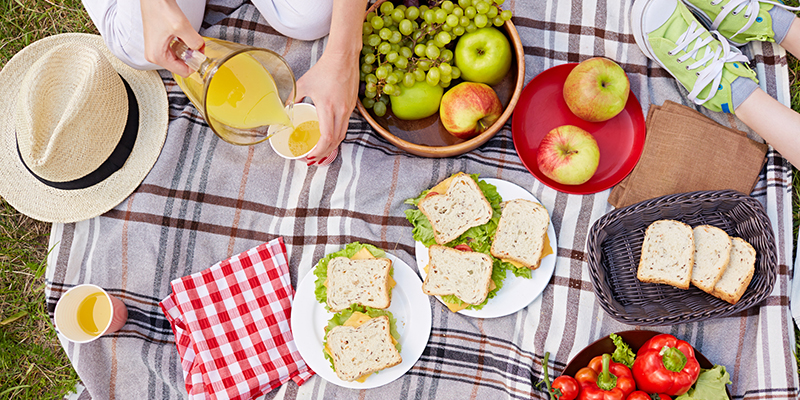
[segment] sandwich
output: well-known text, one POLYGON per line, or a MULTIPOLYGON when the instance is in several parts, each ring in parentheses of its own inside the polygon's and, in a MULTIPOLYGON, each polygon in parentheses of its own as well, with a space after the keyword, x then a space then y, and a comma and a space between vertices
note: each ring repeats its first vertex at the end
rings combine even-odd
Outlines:
POLYGON ((354 305, 339 313, 335 314, 325 329, 324 344, 325 357, 329 360, 338 377, 344 381, 356 381, 363 382, 373 373, 399 364, 403 361, 400 352, 399 335, 396 329, 396 323, 392 314, 388 311, 354 305))
POLYGON ((545 207, 536 202, 523 199, 515 199, 503 203, 501 215, 490 251, 493 256, 513 265, 514 269, 526 269, 530 277, 530 270, 538 268, 541 259, 553 252, 547 236, 547 230, 550 222, 549 215, 545 207))
POLYGON ((731 304, 736 304, 740 299, 749 285, 753 277, 755 271, 756 251, 748 242, 743 239, 734 236, 731 240, 731 247, 730 260, 726 269, 721 278, 715 285, 712 294, 717 297, 731 304))
POLYGON ((673 220, 658 220, 649 225, 646 230, 641 252, 641 256, 637 272, 637 278, 643 282, 668 284, 683 289, 688 289, 690 285, 694 263, 694 241, 692 228, 687 224, 673 220))
POLYGON ((691 281, 693 285, 706 292, 712 294, 717 283, 721 278, 727 267, 730 259, 732 243, 728 234, 721 229, 710 225, 700 225, 693 229, 694 246, 695 250, 694 259, 694 265, 692 270, 691 281))
POLYGON ((372 245, 355 242, 347 245, 341 250, 330 254, 321 259, 315 268, 314 272, 317 277, 315 295, 319 302, 325 304, 327 309, 333 312, 339 312, 355 304, 378 309, 384 309, 389 307, 391 303, 391 290, 396 284, 392 277, 393 268, 391 260, 384 257, 384 251, 372 245))
POLYGON ((480 252, 466 251, 439 245, 432 245, 429 249, 429 263, 425 269, 427 274, 421 288, 425 294, 441 296, 446 305, 454 312, 469 307, 482 306, 488 300, 489 294, 494 288, 493 276, 494 268, 494 260, 488 255, 480 252))

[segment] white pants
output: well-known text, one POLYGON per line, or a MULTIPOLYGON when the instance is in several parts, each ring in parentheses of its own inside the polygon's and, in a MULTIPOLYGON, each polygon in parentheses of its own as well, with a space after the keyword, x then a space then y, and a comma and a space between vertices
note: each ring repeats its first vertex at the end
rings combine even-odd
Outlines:
MULTIPOLYGON (((84 6, 111 52, 128 65, 137 69, 157 69, 162 68, 147 61, 144 56, 143 27, 139 0, 83 0, 84 6)), ((328 34, 330 28, 332 1, 328 0, 252 0, 269 25, 285 36, 301 40, 315 40, 328 34)), ((195 30, 199 30, 204 16, 205 0, 177 0, 177 3, 195 30)))

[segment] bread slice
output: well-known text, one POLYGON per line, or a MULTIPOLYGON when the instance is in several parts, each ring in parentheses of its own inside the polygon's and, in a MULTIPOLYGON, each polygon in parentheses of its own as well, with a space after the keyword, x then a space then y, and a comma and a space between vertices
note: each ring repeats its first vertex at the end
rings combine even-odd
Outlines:
POLYGON ((390 330, 390 323, 387 315, 373 318, 356 328, 348 326, 337 326, 329 330, 326 335, 327 345, 332 355, 335 371, 338 377, 345 381, 353 381, 364 375, 394 366, 402 362, 402 358, 392 341, 390 330))
POLYGON ((486 298, 489 292, 492 273, 492 258, 486 254, 477 252, 462 251, 439 245, 432 245, 429 249, 429 267, 422 288, 423 292, 428 295, 454 295, 464 302, 473 305, 481 304, 486 298))
POLYGON ((537 202, 523 199, 515 199, 504 203, 495 236, 490 251, 492 255, 498 258, 518 262, 529 268, 537 269, 544 249, 544 240, 550 220, 546 208, 537 202))
POLYGON ((492 216, 492 208, 477 184, 469 175, 461 173, 453 178, 445 194, 437 194, 425 198, 418 203, 418 208, 428 219, 432 226, 436 243, 445 244, 454 240, 470 228, 488 223, 492 216))
POLYGON ((387 258, 378 258, 354 260, 344 257, 337 257, 329 261, 327 273, 327 305, 332 312, 338 312, 347 308, 355 303, 365 306, 381 309, 389 307, 391 302, 389 276, 392 264, 391 260, 387 258))
POLYGON ((710 225, 700 225, 693 229, 694 246, 695 250, 694 257, 694 265, 692 271, 691 284, 708 293, 712 293, 716 284, 722 276, 727 266, 730 259, 731 247, 731 240, 727 233, 721 229, 710 225))
POLYGON ((694 244, 692 228, 684 223, 672 220, 659 220, 652 223, 646 230, 642 248, 642 252, 636 277, 642 282, 661 283, 671 285, 683 289, 689 289, 694 261, 694 244))
POLYGON ((753 277, 755 269, 756 253, 755 249, 746 241, 737 237, 733 237, 731 241, 732 243, 730 259, 729 263, 722 277, 716 284, 712 294, 717 297, 732 304, 736 304, 740 299, 749 285, 753 277))

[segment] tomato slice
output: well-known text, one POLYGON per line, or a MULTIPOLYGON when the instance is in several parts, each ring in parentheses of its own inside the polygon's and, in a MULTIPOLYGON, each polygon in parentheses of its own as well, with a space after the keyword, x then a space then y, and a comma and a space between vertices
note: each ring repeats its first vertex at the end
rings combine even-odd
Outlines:
POLYGON ((471 252, 473 251, 469 245, 465 244, 459 244, 454 247, 454 249, 461 250, 459 251, 471 252))

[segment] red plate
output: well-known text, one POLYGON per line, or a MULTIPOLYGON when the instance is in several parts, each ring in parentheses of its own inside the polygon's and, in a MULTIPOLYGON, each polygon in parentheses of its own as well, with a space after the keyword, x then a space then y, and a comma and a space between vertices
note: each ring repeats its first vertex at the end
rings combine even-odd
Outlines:
POLYGON ((556 66, 544 71, 533 78, 523 90, 512 117, 512 137, 517 152, 525 167, 539 180, 550 187, 563 192, 575 194, 590 194, 602 191, 615 185, 630 173, 640 158, 645 140, 645 121, 640 104, 634 94, 630 93, 626 106, 620 114, 607 121, 595 123, 583 120, 572 113, 563 100, 563 84, 571 70, 579 64, 572 63, 556 66), (577 126, 593 134, 598 144, 600 152, 599 166, 593 177, 582 185, 562 185, 548 178, 538 169, 537 156, 538 147, 543 137, 551 130, 559 126, 568 124, 577 126))

